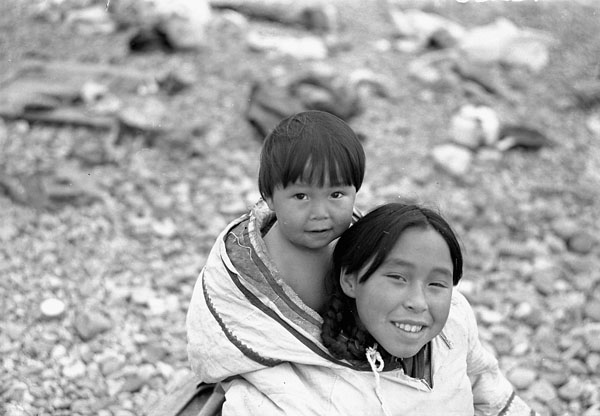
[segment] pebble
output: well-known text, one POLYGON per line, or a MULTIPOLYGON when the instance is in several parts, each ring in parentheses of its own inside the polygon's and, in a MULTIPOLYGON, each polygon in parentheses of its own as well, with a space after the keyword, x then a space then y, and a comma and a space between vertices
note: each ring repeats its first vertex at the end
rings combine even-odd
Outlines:
POLYGON ((584 338, 588 347, 590 351, 596 353, 600 353, 600 323, 590 323, 584 326, 584 338))
POLYGON ((461 146, 450 144, 443 144, 438 146, 437 146, 431 151, 431 155, 435 163, 450 174, 460 177, 464 176, 469 170, 472 164, 473 156, 472 152, 466 148, 461 146))
POLYGON ((13 224, 8 222, 3 222, 0 226, 0 241, 7 243, 13 240, 19 234, 19 230, 16 225, 13 224))
POLYGON ((74 325, 77 332, 83 341, 88 341, 92 339, 96 336, 111 329, 113 325, 111 320, 99 312, 91 311, 85 311, 78 314, 75 318, 74 325))
POLYGON ((556 387, 559 387, 567 383, 568 379, 567 369, 565 367, 564 371, 556 372, 543 372, 542 377, 556 387))
POLYGON ((25 409, 22 405, 13 403, 8 403, 4 405, 5 416, 30 416, 31 414, 25 410, 25 409))
POLYGON ((551 269, 549 270, 544 270, 534 271, 532 275, 532 282, 534 286, 541 294, 546 296, 550 295, 555 291, 555 287, 558 277, 559 270, 551 269))
POLYGON ((53 319, 62 317, 65 312, 66 308, 65 304, 62 300, 55 298, 50 298, 43 301, 40 305, 40 311, 43 317, 49 319, 53 319))
POLYGON ((537 373, 535 370, 528 368, 515 368, 506 374, 509 381, 513 384, 516 389, 522 390, 526 389, 531 386, 537 378, 537 373))
POLYGON ((165 218, 160 221, 152 221, 152 228, 154 232, 157 236, 169 239, 176 236, 178 232, 177 227, 175 223, 171 218, 165 218))
POLYGON ((591 374, 596 374, 600 373, 600 354, 596 353, 590 353, 586 359, 586 366, 587 364, 589 370, 591 374))
POLYGON ((479 322, 485 325, 491 325, 498 324, 504 321, 504 316, 500 312, 490 309, 483 307, 479 307, 476 309, 477 317, 479 322))
POLYGON ((133 373, 125 376, 122 384, 120 388, 120 392, 127 392, 131 393, 139 391, 146 383, 148 379, 139 373, 133 373))
POLYGON ((575 378, 571 378, 567 383, 558 389, 558 395, 562 400, 570 401, 578 399, 583 393, 583 386, 580 380, 575 378))
POLYGON ((600 416, 600 403, 593 405, 585 411, 582 415, 583 416, 600 416))
POLYGON ((538 379, 528 390, 529 394, 530 394, 536 399, 544 403, 548 403, 557 397, 557 392, 555 387, 551 383, 546 380, 542 379, 538 379))
POLYGON ((580 228, 578 224, 574 221, 568 218, 561 218, 554 220, 551 224, 552 231, 559 237, 566 241, 568 240, 578 232, 580 228))
POLYGON ((63 367, 62 371, 62 375, 68 379, 72 379, 71 380, 83 377, 86 373, 86 367, 84 363, 80 360, 76 360, 63 367))
POLYGON ((131 300, 134 304, 139 305, 148 305, 151 299, 157 298, 155 291, 150 288, 146 287, 139 287, 134 290, 132 290, 131 295, 131 300))
POLYGON ((59 344, 53 347, 50 355, 53 360, 58 360, 58 359, 66 356, 68 352, 66 347, 61 344, 59 344))
POLYGON ((107 376, 116 372, 122 368, 126 361, 124 357, 119 355, 114 354, 110 354, 103 357, 98 360, 98 364, 100 368, 101 373, 105 376, 107 376))
POLYGON ((584 313, 586 317, 593 321, 600 322, 600 300, 590 300, 584 307, 584 313))
POLYGON ((583 231, 578 232, 567 240, 567 246, 570 251, 581 254, 587 254, 591 252, 595 244, 595 239, 590 233, 583 231))

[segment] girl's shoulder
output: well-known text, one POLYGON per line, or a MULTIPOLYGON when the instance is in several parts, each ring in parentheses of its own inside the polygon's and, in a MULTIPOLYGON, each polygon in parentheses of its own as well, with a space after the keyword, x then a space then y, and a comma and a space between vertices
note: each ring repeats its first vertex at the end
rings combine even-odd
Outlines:
POLYGON ((468 339, 470 334, 477 332, 477 325, 474 312, 467 298, 455 288, 453 291, 450 310, 447 322, 442 331, 444 336, 445 336, 449 339, 455 339, 459 338, 468 339))

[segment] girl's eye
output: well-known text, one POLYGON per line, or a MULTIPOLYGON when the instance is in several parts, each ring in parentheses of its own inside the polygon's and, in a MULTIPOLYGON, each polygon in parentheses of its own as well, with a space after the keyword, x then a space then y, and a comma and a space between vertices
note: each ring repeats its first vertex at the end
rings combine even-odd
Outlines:
POLYGON ((307 195, 303 193, 298 193, 293 196, 293 197, 298 200, 303 200, 307 199, 307 195))
POLYGON ((338 191, 331 193, 332 198, 337 199, 342 198, 344 194, 342 192, 338 191))
POLYGON ((448 288, 448 284, 444 282, 434 282, 430 285, 439 288, 448 288))
POLYGON ((390 273, 392 274, 387 274, 386 276, 392 279, 400 281, 404 281, 408 280, 402 275, 400 274, 390 273))

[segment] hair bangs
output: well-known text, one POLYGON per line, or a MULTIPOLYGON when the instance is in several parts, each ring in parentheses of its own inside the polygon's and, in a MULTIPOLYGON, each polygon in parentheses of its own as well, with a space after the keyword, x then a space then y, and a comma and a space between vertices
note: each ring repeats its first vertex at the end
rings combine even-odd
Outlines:
POLYGON ((285 187, 291 183, 299 182, 316 185, 322 187, 326 185, 331 186, 354 186, 358 190, 362 183, 363 170, 359 169, 361 165, 359 159, 353 157, 344 146, 334 140, 324 140, 314 134, 303 143, 297 142, 288 155, 288 159, 285 164, 286 170, 281 172, 282 186, 285 187))

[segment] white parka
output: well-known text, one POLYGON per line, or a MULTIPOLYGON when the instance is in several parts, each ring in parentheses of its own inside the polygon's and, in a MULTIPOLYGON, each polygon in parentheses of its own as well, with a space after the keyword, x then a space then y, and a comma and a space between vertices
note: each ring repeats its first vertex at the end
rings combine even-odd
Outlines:
POLYGON ((258 416, 281 415, 383 415, 437 416, 442 415, 488 415, 521 416, 535 414, 515 393, 512 387, 499 370, 497 360, 479 343, 476 319, 465 297, 454 288, 449 317, 444 329, 431 343, 432 384, 406 376, 401 369, 390 371, 359 371, 348 362, 334 359, 322 344, 320 336, 322 320, 318 314, 306 306, 281 279, 267 253, 260 230, 275 219, 264 203, 258 203, 251 213, 232 222, 218 238, 196 283, 187 316, 188 352, 191 366, 201 382, 225 381, 226 401, 222 411, 223 416, 254 415, 258 416))

